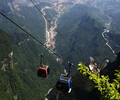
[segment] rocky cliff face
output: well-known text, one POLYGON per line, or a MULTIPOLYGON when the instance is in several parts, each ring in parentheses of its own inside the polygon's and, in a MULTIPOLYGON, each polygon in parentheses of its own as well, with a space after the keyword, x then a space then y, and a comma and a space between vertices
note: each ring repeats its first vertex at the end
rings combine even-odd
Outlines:
POLYGON ((120 51, 117 55, 116 59, 112 62, 109 62, 103 70, 101 70, 101 74, 108 75, 109 75, 110 79, 111 79, 115 78, 114 73, 116 72, 114 71, 120 69, 119 65, 120 67, 120 51))

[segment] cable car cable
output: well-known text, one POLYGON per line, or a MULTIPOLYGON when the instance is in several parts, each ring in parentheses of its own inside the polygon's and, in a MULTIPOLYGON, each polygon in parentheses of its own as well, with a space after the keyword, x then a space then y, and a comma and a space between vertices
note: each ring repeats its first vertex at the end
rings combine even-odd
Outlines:
MULTIPOLYGON (((75 51, 75 49, 71 47, 69 43, 66 41, 65 40, 65 38, 60 32, 56 31, 62 38, 68 46, 69 46, 70 50, 72 50, 79 59, 78 53, 75 51)), ((43 15, 50 25, 51 25, 50 21, 48 19, 43 13, 42 11, 41 13, 41 11, 37 5, 32 1, 34 0, 30 0, 38 11, 43 15)))
POLYGON ((44 16, 48 23, 49 22, 51 24, 49 20, 43 13, 37 6, 33 1, 34 0, 30 0, 38 11, 44 16))
MULTIPOLYGON (((71 81, 72 81, 72 78, 71 78, 70 73, 71 73, 71 66, 73 66, 73 64, 69 62, 67 62, 69 64, 69 70, 68 73, 66 77, 68 77, 67 82, 66 82, 66 79, 63 78, 62 80, 64 80, 63 83, 62 82, 60 82, 60 80, 57 81, 56 86, 58 90, 70 93, 71 92, 71 81), (66 85, 63 84, 65 82, 69 86, 65 87, 66 85), (62 87, 59 87, 59 84, 61 84, 60 86, 62 86, 62 87), (63 88, 62 90, 60 88, 63 88), (65 89, 63 87, 65 87, 65 89)), ((51 25, 50 21, 48 19, 46 16, 44 16, 44 14, 40 10, 35 4, 32 0, 30 0, 35 6, 38 10, 44 16, 44 18, 46 18, 46 19, 50 24, 51 25)), ((71 48, 68 42, 65 42, 73 52, 75 52, 75 53, 79 57, 78 55, 73 48, 71 49, 71 48)), ((63 39, 65 41, 65 39, 61 34, 59 34, 63 39)), ((60 59, 61 57, 59 57, 59 55, 57 55, 60 59)), ((56 31, 58 33, 58 32, 56 31)))
POLYGON ((35 40, 49 51, 51 52, 59 58, 63 59, 63 61, 67 63, 69 61, 67 61, 60 56, 60 55, 51 50, 52 49, 47 48, 47 46, 45 45, 40 41, 32 35, 27 31, 20 26, 11 19, 4 14, 0 11, 0 14, 10 21, 12 23, 23 31, 28 35, 35 40))

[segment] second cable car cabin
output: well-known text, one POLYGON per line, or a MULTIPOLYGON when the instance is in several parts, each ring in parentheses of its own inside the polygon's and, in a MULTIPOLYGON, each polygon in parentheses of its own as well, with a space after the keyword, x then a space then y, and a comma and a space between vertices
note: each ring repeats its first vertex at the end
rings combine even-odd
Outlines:
POLYGON ((71 92, 71 88, 72 78, 70 77, 65 77, 61 76, 60 79, 59 78, 56 84, 56 86, 57 90, 62 92, 69 93, 71 92))
POLYGON ((42 62, 43 55, 41 53, 40 66, 37 71, 37 74, 39 77, 46 78, 50 72, 50 69, 48 65, 43 65, 42 62))
POLYGON ((57 90, 62 92, 69 93, 71 92, 71 88, 72 78, 70 75, 71 70, 71 66, 74 64, 70 63, 69 64, 69 71, 67 75, 61 74, 61 75, 56 84, 56 88, 57 90))

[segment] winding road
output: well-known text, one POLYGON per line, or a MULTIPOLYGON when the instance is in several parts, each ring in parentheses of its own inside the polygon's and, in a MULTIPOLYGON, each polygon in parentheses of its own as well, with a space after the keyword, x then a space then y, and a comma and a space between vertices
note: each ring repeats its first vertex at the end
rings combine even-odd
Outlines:
POLYGON ((111 46, 109 44, 109 40, 107 38, 107 34, 105 33, 109 33, 109 30, 105 29, 104 30, 102 34, 102 35, 104 39, 105 41, 106 39, 106 45, 111 49, 113 54, 116 56, 117 56, 115 52, 111 46))
MULTIPOLYGON (((51 9, 56 8, 55 11, 58 13, 57 16, 55 16, 51 22, 51 25, 49 29, 48 27, 48 23, 47 19, 43 16, 43 17, 45 21, 45 28, 46 40, 45 45, 49 48, 53 50, 55 47, 55 37, 57 34, 58 33, 54 30, 57 28, 57 22, 60 17, 64 12, 65 7, 62 8, 62 5, 59 5, 57 8, 57 5, 55 5, 52 7, 45 6, 45 7, 41 9, 41 11, 45 16, 46 14, 45 10, 47 9, 51 9)), ((49 89, 47 94, 45 96, 45 100, 49 100, 48 99, 46 96, 50 93, 53 88, 49 89)))
MULTIPOLYGON (((110 36, 106 35, 111 31, 108 30, 110 29, 104 29, 103 33, 102 31, 102 36, 104 39, 105 41, 106 39, 106 44, 110 49, 116 58, 117 56, 115 51, 110 44, 109 40, 110 41, 108 38, 110 36), (107 33, 107 34, 106 34, 106 33, 107 33)), ((109 19, 109 23, 106 23, 106 25, 110 28, 112 21, 113 21, 111 17, 107 15, 108 19, 109 19)), ((111 41, 118 47, 120 47, 118 44, 116 44, 112 39, 111 41)))
POLYGON ((57 22, 59 18, 64 12, 64 8, 62 8, 62 5, 59 5, 57 8, 56 5, 55 5, 51 7, 45 6, 45 7, 41 9, 41 11, 45 16, 46 14, 45 10, 48 9, 54 9, 55 7, 55 11, 58 13, 57 16, 55 16, 51 22, 51 24, 50 28, 48 28, 48 24, 47 20, 43 15, 43 17, 45 21, 45 26, 46 40, 45 44, 48 48, 53 49, 55 48, 55 37, 57 34, 58 33, 54 30, 57 28, 57 22))

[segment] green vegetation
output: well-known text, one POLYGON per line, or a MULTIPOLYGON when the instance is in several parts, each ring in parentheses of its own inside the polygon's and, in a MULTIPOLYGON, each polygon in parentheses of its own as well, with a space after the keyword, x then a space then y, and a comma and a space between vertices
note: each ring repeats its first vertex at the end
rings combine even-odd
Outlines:
MULTIPOLYGON (((14 100, 15 97, 19 100, 41 100, 45 98, 45 94, 47 93, 49 89, 54 87, 56 82, 59 77, 62 72, 63 74, 63 68, 58 61, 56 63, 56 57, 28 36, 15 26, 5 19, 0 14, 0 27, 8 33, 6 33, 0 29, 0 100, 14 100), (36 73, 39 66, 40 53, 44 53, 44 58, 43 63, 50 66, 50 75, 45 79, 38 77, 36 73), (13 57, 9 57, 8 54, 13 51, 13 57), (10 41, 9 35, 12 39, 10 41)), ((84 5, 77 5, 69 10, 66 10, 66 12, 60 19, 58 23, 58 32, 62 33, 65 37, 65 41, 57 34, 56 41, 56 51, 64 58, 77 64, 80 59, 84 62, 88 62, 89 55, 90 56, 94 57, 100 64, 103 63, 106 58, 110 58, 111 61, 114 57, 109 49, 105 44, 105 41, 101 34, 104 28, 102 24, 104 23, 105 23, 106 17, 100 14, 98 9, 91 8, 84 5), (68 42, 69 46, 64 42, 68 42), (101 24, 98 22, 103 22, 101 24)), ((7 5, 9 0, 1 0, 0 3, 1 4, 0 9, 5 14, 16 22, 21 26, 28 31, 38 39, 44 43, 45 41, 45 24, 44 20, 42 16, 38 11, 38 10, 33 7, 28 7, 24 5, 20 5, 18 6, 20 10, 14 9, 14 11, 11 11, 9 6, 7 5)), ((99 100, 98 91, 94 88, 95 84, 86 76, 79 73, 74 74, 76 75, 72 75, 73 79, 73 83, 72 90, 71 94, 66 94, 60 93, 59 99, 62 100, 82 100, 86 99, 99 100)), ((101 81, 105 84, 100 91, 103 95, 102 98, 110 98, 114 96, 118 99, 118 92, 115 88, 119 88, 119 83, 118 85, 119 77, 112 83, 108 83, 108 77, 102 76, 101 77, 97 74, 94 75, 95 82, 101 81), (109 91, 110 96, 105 93, 109 91), (111 92, 111 87, 115 91, 111 92), (109 90, 105 91, 106 86, 109 90), (97 81, 96 76, 98 79, 97 81)), ((46 10, 47 16, 50 20, 56 15, 56 11, 52 9, 50 10, 46 10)), ((57 90, 53 89, 52 94, 48 94, 51 96, 49 100, 53 100, 57 98, 56 97, 57 90)), ((53 6, 46 2, 42 2, 38 7, 53 6)), ((119 43, 118 35, 114 35, 113 40, 117 40, 115 42, 119 43)), ((62 5, 66 5, 67 8, 71 7, 71 3, 65 3, 62 5)), ((97 86, 101 89, 101 84, 97 86)), ((76 71, 76 68, 71 69, 76 71)), ((116 74, 117 76, 120 74, 116 74)))
POLYGON ((79 72, 82 73, 84 75, 89 75, 89 79, 95 81, 93 82, 97 85, 94 87, 97 87, 101 94, 101 100, 115 100, 113 99, 118 100, 120 99, 120 95, 118 89, 119 91, 120 86, 120 82, 119 84, 120 78, 120 71, 118 70, 117 69, 115 74, 116 76, 116 80, 115 78, 111 84, 109 81, 109 77, 107 76, 101 75, 96 73, 92 74, 89 70, 89 68, 84 65, 81 63, 77 65, 81 66, 77 69, 81 71, 79 72))
POLYGON ((27 43, 22 44, 24 45, 19 46, 15 46, 14 49, 15 52, 14 59, 15 62, 18 62, 18 64, 14 66, 16 70, 16 71, 18 74, 23 83, 30 88, 30 92, 26 92, 30 94, 34 96, 33 97, 32 99, 29 97, 30 100, 35 100, 39 98, 44 98, 45 95, 50 88, 54 87, 55 84, 61 72, 62 74, 63 70, 63 69, 57 61, 56 63, 56 61, 52 54, 51 54, 45 49, 41 46, 40 46, 36 43, 32 42, 34 41, 30 41, 27 43), (44 55, 43 62, 43 64, 45 64, 49 65, 50 69, 50 74, 47 79, 43 79, 37 76, 37 70, 39 67, 40 56, 38 55, 41 53, 45 54, 44 55))
POLYGON ((27 100, 36 100, 40 98, 40 99, 45 97, 45 95, 50 88, 54 87, 55 84, 61 72, 62 74, 63 72, 63 67, 58 63, 60 62, 56 62, 56 57, 52 57, 54 56, 51 54, 44 48, 37 43, 32 41, 33 40, 28 41, 24 41, 28 37, 25 35, 21 35, 24 33, 19 33, 18 37, 17 38, 17 34, 15 39, 18 40, 13 45, 13 59, 9 58, 8 55, 11 51, 12 52, 12 44, 9 38, 6 34, 6 33, 1 30, 0 31, 2 32, 1 37, 2 37, 0 41, 1 41, 1 45, 0 43, 1 48, 0 51, 2 55, 1 56, 2 60, 6 59, 8 60, 3 63, 2 61, 0 64, 0 68, 4 65, 2 64, 6 64, 5 68, 5 72, 2 68, 2 70, 0 70, 0 79, 1 83, 0 85, 1 89, 0 98, 2 98, 2 100, 11 100, 15 97, 14 96, 18 98, 18 100, 22 100, 20 99, 27 100), (37 76, 37 70, 39 67, 40 56, 38 55, 41 53, 45 54, 44 55, 44 59, 43 63, 49 65, 50 67, 50 75, 46 78, 48 79, 43 79, 37 76), (18 41, 21 42, 19 40, 23 40, 21 45, 14 45, 17 43, 18 44, 18 41), (13 61, 12 63, 13 65, 13 69, 10 63, 12 61, 13 61))
MULTIPOLYGON (((69 93, 64 93, 60 92, 59 96, 59 100, 100 100, 100 98, 98 94, 99 93, 97 89, 96 90, 94 82, 90 80, 87 76, 81 74, 81 73, 78 72, 71 76, 72 78, 72 89, 71 93, 67 94, 69 93)), ((59 92, 55 89, 57 88, 54 88, 47 97, 48 97, 49 100, 55 100, 58 93, 59 92)))
MULTIPOLYGON (((0 99, 3 100, 14 100, 15 97, 19 100, 40 100, 45 98, 45 94, 47 93, 50 88, 54 87, 57 80, 61 73, 63 73, 63 68, 60 64, 60 63, 56 61, 56 57, 48 51, 42 46, 36 42, 24 33, 18 28, 12 24, 10 22, 0 15, 0 28, 1 28, 7 32, 7 33, 10 37, 12 41, 7 41, 10 40, 4 32, 3 31, 3 34, 1 29, 0 31, 2 35, 0 33, 0 58, 4 60, 5 59, 10 58, 5 62, 4 63, 8 65, 5 66, 5 71, 1 70, 3 66, 3 63, 4 62, 0 63, 0 99), (45 65, 49 65, 50 69, 50 75, 45 79, 43 79, 37 76, 37 69, 39 68, 40 64, 40 58, 39 54, 41 53, 45 54, 44 55, 43 62, 45 65), (8 57, 8 53, 12 52, 13 50, 13 57, 11 58, 8 57), (8 63, 11 63, 12 61, 13 67, 8 63)), ((44 31, 45 32, 44 20, 42 16, 36 9, 32 7, 28 7, 23 5, 19 5, 20 10, 19 11, 15 9, 14 8, 14 12, 10 12, 10 7, 7 6, 9 5, 2 5, 2 4, 6 2, 2 2, 0 9, 5 14, 21 26, 32 34, 38 39, 44 43, 45 39, 44 31), (4 9, 1 7, 4 6, 4 9)))
POLYGON ((105 45, 106 41, 103 39, 102 34, 103 30, 104 32, 104 27, 97 21, 89 15, 88 10, 89 8, 89 11, 94 9, 90 8, 84 5, 76 5, 76 6, 70 9, 69 12, 65 13, 60 19, 58 24, 58 28, 57 29, 60 34, 66 38, 59 37, 61 36, 58 34, 57 33, 56 40, 56 50, 65 58, 70 61, 74 62, 75 65, 76 63, 76 67, 80 59, 83 62, 87 63, 90 56, 94 57, 100 65, 101 66, 103 67, 104 66, 103 62, 107 59, 113 60, 114 58, 114 57, 110 49, 105 45))
POLYGON ((6 59, 4 58, 8 58, 8 55, 11 51, 12 53, 12 44, 10 39, 8 35, 2 30, 0 30, 0 61, 2 61, 6 59))
POLYGON ((57 12, 53 9, 47 9, 46 8, 45 13, 46 11, 47 19, 48 17, 51 22, 53 19, 57 14, 57 12))
POLYGON ((112 39, 116 44, 120 45, 120 40, 119 42, 120 34, 119 32, 112 31, 112 33, 111 31, 109 35, 108 33, 108 35, 111 41, 112 39))
MULTIPOLYGON (((4 4, 6 5, 2 5, 1 3, 1 7, 0 10, 15 22, 18 24, 33 35, 34 36, 40 40, 40 41, 44 42, 45 40, 45 34, 44 36, 45 30, 45 24, 44 20, 42 16, 39 12, 38 10, 33 7, 28 7, 24 5, 19 5, 19 8, 20 10, 13 9, 13 11, 10 10, 10 6, 9 8, 8 5, 4 4), (9 11, 4 10, 6 9, 9 11)), ((0 28, 1 28, 7 32, 11 38, 12 40, 16 41, 18 40, 14 37, 16 37, 20 34, 18 33, 23 33, 22 31, 6 19, 2 16, 0 14, 0 28)))

